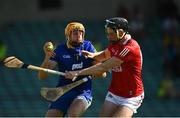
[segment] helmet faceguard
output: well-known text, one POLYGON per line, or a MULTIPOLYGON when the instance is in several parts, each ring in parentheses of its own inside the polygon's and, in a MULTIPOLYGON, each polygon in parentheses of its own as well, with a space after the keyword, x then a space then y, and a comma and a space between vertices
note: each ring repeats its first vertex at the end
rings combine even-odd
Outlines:
POLYGON ((76 22, 71 22, 73 23, 70 23, 66 26, 65 31, 65 35, 67 39, 69 44, 74 47, 78 47, 82 44, 84 40, 85 30, 84 26, 80 23, 76 22), (82 42, 76 42, 71 40, 70 37, 72 31, 74 31, 75 30, 79 30, 83 32, 83 38, 82 42))

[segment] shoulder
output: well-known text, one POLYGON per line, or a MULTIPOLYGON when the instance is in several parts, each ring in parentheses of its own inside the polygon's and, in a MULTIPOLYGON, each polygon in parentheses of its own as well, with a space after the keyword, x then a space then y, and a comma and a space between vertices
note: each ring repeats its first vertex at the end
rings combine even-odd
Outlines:
POLYGON ((55 49, 54 51, 57 53, 63 52, 64 49, 65 51, 66 45, 65 43, 61 43, 63 44, 58 44, 55 49))
POLYGON ((65 43, 60 43, 62 44, 58 44, 56 47, 56 49, 64 49, 66 45, 65 43))
POLYGON ((93 52, 97 51, 96 50, 90 41, 86 40, 84 40, 83 44, 83 48, 81 49, 88 51, 93 52))
POLYGON ((122 43, 124 47, 128 46, 126 47, 132 47, 139 46, 139 45, 136 40, 132 38, 130 34, 126 34, 125 37, 126 40, 122 43))
POLYGON ((141 52, 140 46, 139 45, 137 41, 133 39, 129 40, 129 41, 125 47, 125 49, 127 49, 130 53, 135 54, 139 54, 139 52, 141 52))
POLYGON ((137 41, 131 38, 127 43, 125 46, 126 47, 132 49, 139 48, 140 47, 137 41))
POLYGON ((88 40, 84 40, 83 45, 84 48, 92 48, 93 47, 92 43, 88 40))
POLYGON ((131 38, 130 43, 132 45, 139 45, 137 41, 135 39, 131 38))
POLYGON ((91 41, 87 40, 84 40, 83 44, 89 46, 87 45, 92 45, 91 41))

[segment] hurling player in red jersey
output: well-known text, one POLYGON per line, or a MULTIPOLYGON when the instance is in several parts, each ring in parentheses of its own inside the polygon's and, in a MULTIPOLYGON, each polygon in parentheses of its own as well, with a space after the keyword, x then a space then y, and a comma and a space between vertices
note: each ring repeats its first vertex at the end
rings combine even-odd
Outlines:
POLYGON ((112 80, 107 93, 104 103, 100 112, 100 116, 103 117, 132 117, 134 112, 135 113, 136 113, 142 102, 144 97, 144 91, 142 79, 142 55, 141 50, 139 45, 135 40, 131 38, 131 36, 128 32, 128 22, 126 19, 118 17, 114 17, 116 18, 111 18, 106 20, 105 30, 107 34, 107 37, 110 43, 107 49, 103 51, 95 53, 91 53, 86 51, 83 51, 84 55, 95 59, 102 62, 101 64, 98 64, 82 70, 76 71, 70 71, 66 73, 66 77, 71 79, 77 76, 86 75, 92 75, 108 71, 110 69, 112 69, 112 80))

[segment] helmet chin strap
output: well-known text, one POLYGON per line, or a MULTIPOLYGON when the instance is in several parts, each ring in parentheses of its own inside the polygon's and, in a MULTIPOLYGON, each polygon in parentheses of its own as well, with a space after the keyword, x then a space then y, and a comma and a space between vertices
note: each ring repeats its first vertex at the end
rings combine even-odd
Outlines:
POLYGON ((124 32, 122 36, 120 37, 118 30, 116 30, 116 34, 118 39, 121 40, 127 33, 128 32, 124 32))
POLYGON ((110 41, 110 43, 115 44, 121 40, 123 39, 123 38, 127 33, 128 32, 124 32, 122 36, 120 36, 118 30, 116 30, 116 33, 118 40, 114 41, 110 41))

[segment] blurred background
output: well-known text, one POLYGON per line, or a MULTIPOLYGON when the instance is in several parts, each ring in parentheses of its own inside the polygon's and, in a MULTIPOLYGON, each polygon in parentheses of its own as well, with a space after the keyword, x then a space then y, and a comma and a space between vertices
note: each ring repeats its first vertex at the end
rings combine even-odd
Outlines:
MULTIPOLYGON (((130 26, 130 32, 133 38, 137 40, 141 47, 144 58, 143 73, 143 79, 145 90, 145 100, 135 116, 140 117, 153 117, 161 116, 165 117, 176 116, 180 116, 180 64, 180 27, 179 23, 180 7, 180 0, 95 0, 0 0, 0 60, 2 60, 8 56, 14 55, 23 61, 30 64, 36 65, 40 65, 43 60, 44 56, 42 47, 46 41, 51 41, 57 44, 65 41, 64 33, 64 29, 68 22, 78 21, 83 23, 86 29, 86 39, 91 40, 98 51, 105 49, 108 43, 104 31, 105 19, 118 16, 128 19, 130 26)), ((0 116, 44 116, 48 107, 48 102, 41 97, 39 93, 40 88, 44 86, 53 87, 57 84, 57 76, 51 76, 45 80, 39 80, 37 77, 37 72, 26 70, 10 69, 3 67, 1 62, 0 71, 0 116)), ((100 79, 93 81, 94 99, 92 105, 83 116, 90 116, 88 117, 98 116, 99 111, 104 100, 111 77, 111 73, 108 73, 108 77, 105 79, 100 79)))

